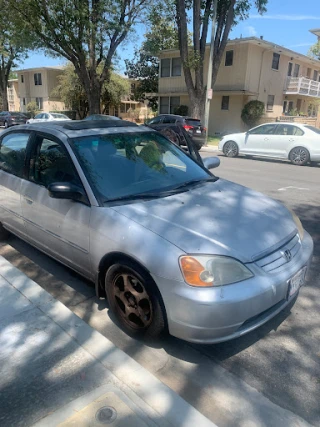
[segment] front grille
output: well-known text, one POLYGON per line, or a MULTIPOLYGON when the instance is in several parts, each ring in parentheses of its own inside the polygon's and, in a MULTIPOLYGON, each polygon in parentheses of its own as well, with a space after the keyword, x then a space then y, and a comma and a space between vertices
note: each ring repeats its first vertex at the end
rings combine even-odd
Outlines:
POLYGON ((275 251, 268 255, 256 261, 256 264, 266 272, 272 272, 277 269, 281 267, 289 262, 294 259, 301 247, 301 243, 298 233, 290 240, 275 251), (291 257, 290 261, 284 256, 284 252, 288 250, 290 251, 291 257))

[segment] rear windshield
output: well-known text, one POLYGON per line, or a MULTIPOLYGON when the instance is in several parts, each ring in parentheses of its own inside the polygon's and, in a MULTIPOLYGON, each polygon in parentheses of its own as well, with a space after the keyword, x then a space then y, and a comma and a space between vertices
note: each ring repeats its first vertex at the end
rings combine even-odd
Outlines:
POLYGON ((310 125, 305 125, 305 129, 306 128, 318 134, 320 134, 320 129, 310 125))
POLYGON ((186 124, 192 126, 201 126, 201 121, 197 119, 186 119, 186 124))
POLYGON ((68 116, 64 115, 65 114, 55 113, 51 113, 51 114, 53 117, 54 118, 68 119, 68 116))

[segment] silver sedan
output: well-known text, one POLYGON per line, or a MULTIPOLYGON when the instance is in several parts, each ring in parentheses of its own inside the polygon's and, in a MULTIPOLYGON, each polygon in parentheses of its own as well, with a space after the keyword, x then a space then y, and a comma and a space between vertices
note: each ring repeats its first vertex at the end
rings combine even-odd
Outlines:
MULTIPOLYGON (((156 131, 119 120, 100 125, 83 122, 48 123, 43 134, 43 125, 33 124, 6 131, 0 137, 0 237, 5 238, 9 230, 94 282, 98 296, 107 296, 110 308, 124 329, 130 334, 154 337, 167 330, 174 336, 193 342, 214 343, 238 337, 262 325, 295 300, 306 278, 313 251, 313 242, 296 215, 280 203, 252 190, 218 178, 210 173, 197 157, 193 158, 156 131)), ((205 159, 207 167, 218 166, 219 159, 205 159)))

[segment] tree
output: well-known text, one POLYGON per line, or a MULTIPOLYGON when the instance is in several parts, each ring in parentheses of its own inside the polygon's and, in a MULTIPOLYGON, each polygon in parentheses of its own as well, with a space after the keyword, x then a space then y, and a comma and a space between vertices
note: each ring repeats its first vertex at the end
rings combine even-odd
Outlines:
POLYGON ((31 101, 33 102, 29 102, 26 106, 26 109, 28 113, 30 113, 32 119, 35 116, 39 110, 37 103, 35 101, 31 101))
POLYGON ((152 8, 148 17, 148 21, 150 24, 150 30, 144 36, 144 40, 140 49, 135 51, 133 60, 125 60, 126 68, 126 73, 129 78, 140 80, 133 93, 134 99, 140 102, 144 102, 147 98, 151 108, 156 112, 158 105, 158 96, 150 96, 146 97, 146 93, 158 93, 159 67, 159 60, 157 56, 161 50, 174 48, 178 48, 178 34, 177 27, 175 23, 175 15, 174 4, 171 0, 167 0, 167 3, 163 2, 152 8))
POLYGON ((48 49, 57 55, 65 58, 73 64, 76 73, 86 93, 91 114, 100 112, 100 98, 103 84, 110 79, 112 61, 117 49, 124 41, 138 19, 143 19, 145 10, 150 3, 145 0, 74 0, 70 1, 60 0, 7 0, 11 7, 11 14, 13 10, 19 18, 27 23, 30 32, 36 35, 44 49, 48 49))
MULTIPOLYGON (((58 75, 58 84, 54 89, 50 95, 52 97, 57 97, 61 99, 69 109, 76 111, 78 116, 82 119, 88 114, 89 106, 87 95, 76 73, 73 65, 69 63, 59 77, 58 75)), ((130 90, 130 86, 127 80, 113 72, 111 72, 110 80, 103 83, 100 102, 104 107, 104 112, 109 105, 119 106, 121 99, 124 95, 129 95, 130 90)), ((99 72, 103 65, 100 65, 98 72, 99 72)))
POLYGON ((130 93, 130 84, 128 80, 113 72, 112 73, 109 82, 105 82, 102 89, 101 103, 103 106, 103 112, 105 113, 106 109, 111 106, 118 107, 121 103, 121 101, 125 95, 129 97, 130 93))
POLYGON ((244 107, 241 114, 241 117, 244 123, 250 127, 252 127, 256 125, 259 119, 263 116, 265 108, 265 104, 263 102, 256 100, 250 100, 244 107))
MULTIPOLYGON (((203 119, 206 97, 206 87, 204 81, 204 63, 206 44, 208 34, 209 22, 214 12, 214 0, 190 0, 187 2, 183 0, 176 0, 176 16, 179 38, 179 46, 187 89, 190 100, 190 114, 194 117, 203 119), (187 13, 190 9, 192 13, 193 41, 193 47, 189 49, 187 36, 188 32, 188 22, 187 13)), ((212 88, 216 80, 219 68, 231 28, 240 20, 246 19, 252 3, 257 7, 259 13, 263 13, 268 0, 218 0, 216 14, 216 28, 214 40, 214 45, 212 75, 212 88)))
POLYGON ((320 40, 318 40, 315 44, 311 46, 309 50, 308 55, 315 59, 320 60, 320 40))
POLYGON ((1 12, 0 19, 0 95, 2 99, 2 109, 8 111, 8 105, 7 90, 9 78, 12 78, 12 68, 16 66, 18 62, 24 59, 27 55, 27 50, 33 47, 33 40, 28 32, 24 23, 17 20, 11 9, 7 0, 0 0, 0 8, 1 12))

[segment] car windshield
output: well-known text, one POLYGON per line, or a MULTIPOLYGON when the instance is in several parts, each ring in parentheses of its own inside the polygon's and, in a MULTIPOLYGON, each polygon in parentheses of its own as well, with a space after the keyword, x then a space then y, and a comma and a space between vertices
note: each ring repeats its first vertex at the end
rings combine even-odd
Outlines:
POLYGON ((318 134, 320 134, 320 129, 310 125, 305 125, 305 129, 306 128, 318 134))
POLYGON ((57 113, 51 113, 51 114, 53 118, 64 119, 68 119, 69 117, 63 114, 57 113))
POLYGON ((71 139, 71 144, 87 177, 99 199, 104 202, 114 199, 132 197, 148 193, 160 197, 170 190, 186 191, 184 186, 204 180, 214 179, 212 175, 207 172, 175 145, 156 132, 130 132, 124 133, 101 134, 71 139))

